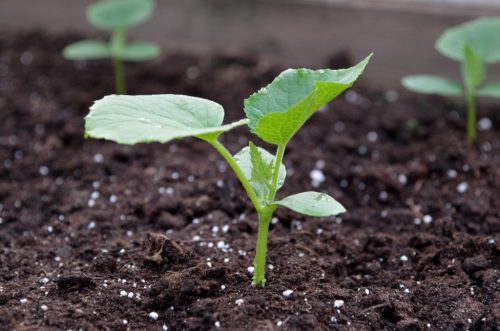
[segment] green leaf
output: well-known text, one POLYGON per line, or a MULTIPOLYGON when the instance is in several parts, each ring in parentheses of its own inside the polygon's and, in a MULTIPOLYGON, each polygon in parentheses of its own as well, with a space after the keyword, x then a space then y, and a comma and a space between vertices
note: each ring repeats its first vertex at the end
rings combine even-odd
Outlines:
MULTIPOLYGON (((245 176, 249 181, 261 201, 265 201, 271 187, 275 158, 274 156, 263 148, 257 147, 254 144, 250 142, 249 147, 245 147, 236 154, 234 158, 245 176)), ((281 163, 278 178, 278 185, 277 190, 283 186, 286 176, 286 167, 281 163)))
POLYGON ((103 0, 89 6, 87 10, 87 19, 95 27, 108 30, 129 28, 143 22, 152 16, 154 8, 154 0, 103 0))
POLYGON ((346 211, 344 207, 338 202, 327 194, 318 192, 309 191, 292 195, 275 202, 275 204, 286 207, 294 211, 305 215, 319 217, 323 217, 336 215, 346 211))
POLYGON ((500 61, 500 18, 495 17, 476 19, 448 29, 443 33, 437 41, 435 47, 442 55, 457 61, 464 61, 464 47, 466 43, 470 45, 482 60, 486 63, 496 62, 500 61))
POLYGON ((478 96, 487 97, 500 98, 500 82, 488 82, 483 85, 478 89, 477 94, 478 96))
POLYGON ((414 92, 428 94, 436 94, 446 96, 462 96, 464 93, 463 89, 460 83, 454 80, 447 78, 438 76, 430 75, 410 75, 412 76, 407 76, 402 79, 402 85, 409 90, 414 92))
POLYGON ((86 60, 108 58, 110 57, 110 52, 108 44, 100 41, 92 40, 83 40, 71 44, 67 46, 63 49, 63 55, 66 59, 71 60, 86 60))
POLYGON ((114 54, 118 57, 123 60, 132 61, 142 61, 149 60, 158 56, 160 52, 159 46, 157 44, 149 42, 144 42, 133 42, 125 45, 124 49, 118 54, 114 54))
POLYGON ((462 72, 464 79, 465 85, 467 89, 470 93, 474 93, 478 86, 482 83, 485 78, 486 74, 486 68, 480 57, 467 42, 464 47, 464 60, 462 68, 462 72))
POLYGON ((332 70, 289 69, 283 72, 270 84, 245 100, 245 113, 250 121, 249 125, 253 132, 266 142, 279 145, 286 144, 297 131, 315 111, 353 85, 356 80, 363 71, 371 56, 371 55, 350 69, 332 70))
POLYGON ((215 139, 218 135, 235 127, 246 124, 246 119, 226 125, 222 125, 224 113, 222 106, 214 102, 205 99, 181 95, 166 94, 164 95, 150 95, 138 96, 116 95, 107 96, 95 102, 90 112, 85 118, 85 132, 87 137, 102 138, 124 144, 132 144, 150 142, 160 142, 164 143, 177 138, 192 136, 207 140, 215 139))

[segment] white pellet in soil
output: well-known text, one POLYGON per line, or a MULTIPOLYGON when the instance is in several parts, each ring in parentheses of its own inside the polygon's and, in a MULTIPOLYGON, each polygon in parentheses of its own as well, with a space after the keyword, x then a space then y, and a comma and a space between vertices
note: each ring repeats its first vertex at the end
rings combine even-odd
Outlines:
POLYGON ((235 304, 239 306, 240 306, 244 303, 244 299, 240 299, 242 298, 238 299, 235 301, 235 304))
POLYGON ((430 224, 433 220, 432 216, 428 215, 424 215, 422 219, 425 224, 430 224))
POLYGON ((491 119, 484 117, 485 118, 481 118, 477 123, 477 126, 478 130, 483 131, 490 130, 492 127, 492 123, 491 119))
POLYGON ((317 169, 313 169, 310 173, 311 183, 313 187, 317 187, 326 180, 323 172, 321 170, 317 169))
POLYGON ((344 304, 344 300, 335 300, 334 302, 334 306, 335 308, 339 308, 343 306, 344 304))
POLYGON ((149 318, 153 320, 157 320, 159 316, 158 313, 154 312, 150 312, 149 314, 149 318))
POLYGON ((457 185, 456 189, 458 193, 465 193, 468 189, 468 184, 466 182, 462 182, 457 185))
POLYGON ((293 293, 293 290, 286 290, 282 292, 283 296, 288 297, 293 293))

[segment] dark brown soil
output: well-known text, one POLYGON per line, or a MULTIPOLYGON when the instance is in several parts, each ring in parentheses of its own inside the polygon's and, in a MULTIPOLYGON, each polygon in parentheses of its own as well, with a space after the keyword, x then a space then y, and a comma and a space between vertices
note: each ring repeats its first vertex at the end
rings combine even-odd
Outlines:
MULTIPOLYGON (((54 38, 37 33, 13 36, 2 35, 0 47, 0 330, 257 330, 381 330, 499 330, 500 321, 500 110, 490 104, 482 107, 478 118, 490 118, 493 128, 480 131, 476 144, 464 143, 464 121, 458 114, 462 107, 437 99, 384 93, 363 92, 360 85, 317 114, 295 138, 285 156, 290 175, 282 195, 313 189, 329 192, 346 206, 349 212, 336 218, 311 219, 280 209, 270 233, 267 284, 266 288, 251 288, 251 267, 256 234, 256 217, 239 184, 216 153, 200 141, 182 141, 166 145, 154 144, 129 147, 83 138, 83 119, 92 101, 114 91, 108 62, 70 63, 60 57, 60 49, 76 36, 54 38), (326 179, 316 187, 312 187, 311 170, 320 168, 326 179), (282 292, 293 290, 288 298, 282 292)), ((254 57, 235 54, 212 58, 167 53, 159 60, 127 67, 131 94, 180 93, 210 98, 224 105, 230 120, 242 117, 242 100, 281 70, 254 57)), ((242 129, 224 135, 225 144, 235 153, 251 137, 242 129)))

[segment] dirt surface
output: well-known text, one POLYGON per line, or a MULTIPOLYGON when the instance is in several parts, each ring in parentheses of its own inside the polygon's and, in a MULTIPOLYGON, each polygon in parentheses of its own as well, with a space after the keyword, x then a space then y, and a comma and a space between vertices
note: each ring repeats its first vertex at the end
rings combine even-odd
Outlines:
MULTIPOLYGON (((267 284, 266 288, 251 288, 251 267, 256 236, 256 216, 239 183, 219 156, 201 141, 189 140, 164 145, 154 144, 130 147, 83 138, 83 117, 94 100, 114 91, 108 62, 66 62, 59 54, 63 46, 77 36, 50 37, 37 33, 13 36, 2 35, 0 45, 0 330, 381 330, 497 330, 500 326, 500 110, 490 105, 480 107, 480 130, 476 144, 466 144, 460 106, 433 98, 369 92, 359 84, 316 115, 293 140, 285 157, 290 176, 279 196, 311 189, 328 192, 346 206, 348 212, 336 218, 312 219, 280 209, 270 231, 267 284)), ((180 93, 210 98, 224 105, 230 120, 243 117, 242 100, 274 77, 281 69, 250 56, 236 54, 207 58, 170 53, 150 63, 126 66, 131 94, 180 93)), ((242 128, 224 135, 224 143, 235 153, 251 138, 242 128)))

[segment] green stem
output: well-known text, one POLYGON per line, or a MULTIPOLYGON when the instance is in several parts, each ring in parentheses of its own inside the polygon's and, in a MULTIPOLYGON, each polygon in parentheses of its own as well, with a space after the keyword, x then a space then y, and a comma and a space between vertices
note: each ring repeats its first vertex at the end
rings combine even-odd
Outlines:
POLYGON ((268 196, 268 201, 273 201, 275 197, 277 190, 278 186, 279 172, 280 168, 284 155, 286 147, 286 143, 282 145, 278 145, 278 148, 276 154, 272 180, 271 189, 268 196))
POLYGON ((264 286, 266 281, 265 277, 266 255, 267 251, 268 231, 270 222, 274 211, 277 207, 267 207, 259 214, 258 231, 258 235, 256 247, 256 251, 254 261, 254 273, 252 285, 257 286, 264 286))
POLYGON ((467 136, 469 141, 474 141, 476 137, 476 121, 477 123, 476 114, 476 100, 475 95, 468 93, 466 97, 467 101, 467 136))
POLYGON ((115 85, 117 94, 126 94, 126 85, 124 69, 123 60, 119 57, 122 53, 125 46, 126 40, 126 34, 127 30, 124 28, 120 28, 115 30, 114 29, 111 39, 111 51, 113 63, 115 80, 115 85))
POLYGON ((221 155, 225 159, 232 169, 240 181, 244 188, 251 201, 258 213, 260 213, 264 208, 247 178, 246 178, 241 169, 231 154, 216 138, 212 140, 204 140, 211 144, 221 155))
POLYGON ((116 93, 120 95, 122 94, 126 94, 126 84, 124 70, 123 62, 122 60, 117 58, 113 58, 113 62, 115 81, 116 93))

